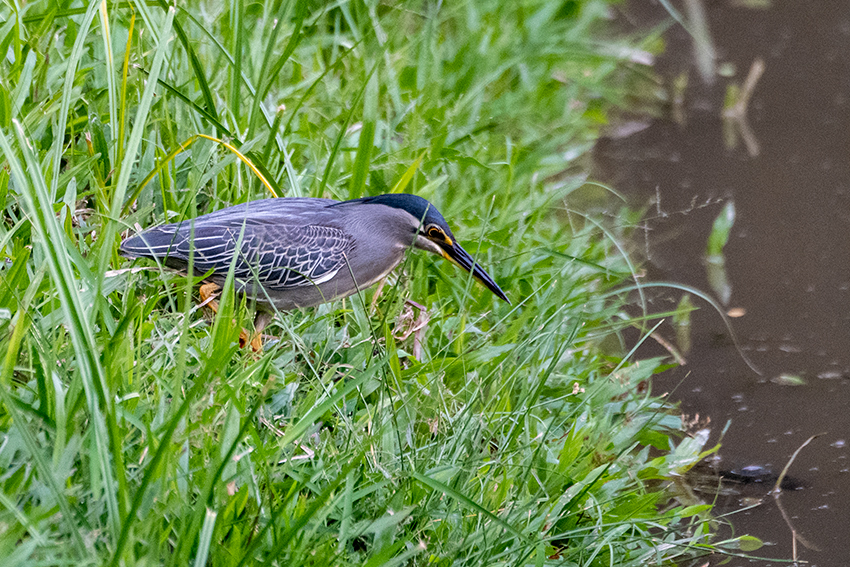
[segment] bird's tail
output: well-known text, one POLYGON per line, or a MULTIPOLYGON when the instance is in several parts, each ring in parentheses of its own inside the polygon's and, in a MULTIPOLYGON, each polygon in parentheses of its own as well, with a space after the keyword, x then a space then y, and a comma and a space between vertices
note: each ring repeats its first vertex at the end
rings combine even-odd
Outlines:
POLYGON ((176 249, 175 232, 163 230, 159 228, 153 228, 135 235, 126 239, 120 244, 119 253, 123 256, 130 258, 161 258, 169 255, 169 252, 176 249))

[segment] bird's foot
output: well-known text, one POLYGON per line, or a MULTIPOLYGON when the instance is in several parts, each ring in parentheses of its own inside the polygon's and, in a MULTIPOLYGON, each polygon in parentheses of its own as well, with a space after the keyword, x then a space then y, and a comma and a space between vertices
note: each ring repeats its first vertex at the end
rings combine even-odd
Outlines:
MULTIPOLYGON (((201 285, 199 290, 199 294, 201 299, 201 306, 207 306, 217 315, 219 307, 218 301, 215 298, 222 289, 217 283, 208 282, 201 285)), ((263 344, 261 331, 267 322, 260 321, 260 316, 258 315, 257 320, 264 323, 259 328, 255 322, 255 332, 252 336, 248 331, 243 328, 240 332, 239 341, 240 348, 244 348, 249 344, 254 352, 261 352, 263 344)))
MULTIPOLYGON (((272 314, 262 310, 258 310, 254 322, 254 334, 250 341, 251 348, 255 352, 261 352, 263 348, 262 336, 262 332, 268 324, 273 318, 272 314)), ((240 334, 240 346, 244 347, 247 343, 249 335, 243 330, 242 334, 240 334), (243 334, 244 336, 244 343, 243 340, 243 334)))
POLYGON ((240 348, 244 348, 249 345, 250 345, 253 352, 257 353, 262 351, 263 349, 262 333, 256 332, 252 335, 243 328, 240 333, 239 342, 240 348))
POLYGON ((201 300, 200 306, 208 306, 214 313, 218 312, 219 305, 217 300, 215 298, 221 290, 221 287, 217 284, 210 282, 208 282, 201 285, 199 289, 199 293, 201 300))

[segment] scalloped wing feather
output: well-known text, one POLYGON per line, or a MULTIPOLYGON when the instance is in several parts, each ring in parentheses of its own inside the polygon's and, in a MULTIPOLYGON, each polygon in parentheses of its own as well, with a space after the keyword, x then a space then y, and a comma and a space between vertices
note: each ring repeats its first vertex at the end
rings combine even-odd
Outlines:
POLYGON ((154 228, 126 240, 122 245, 122 253, 130 256, 162 259, 170 266, 187 269, 190 254, 194 253, 194 269, 199 273, 211 272, 220 277, 226 277, 238 243, 239 251, 236 258, 234 277, 247 282, 256 280, 269 290, 280 290, 319 284, 332 279, 345 264, 347 255, 353 244, 351 237, 336 227, 315 225, 299 226, 247 222, 238 224, 205 222, 196 224, 193 237, 190 242, 191 222, 154 228))

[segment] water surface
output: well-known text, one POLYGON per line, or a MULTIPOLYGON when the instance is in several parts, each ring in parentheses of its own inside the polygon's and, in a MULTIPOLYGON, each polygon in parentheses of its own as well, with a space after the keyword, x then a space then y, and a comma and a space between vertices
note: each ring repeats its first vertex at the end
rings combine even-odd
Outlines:
MULTIPOLYGON (((677 25, 666 34, 667 50, 657 69, 669 80, 683 72, 690 73, 680 125, 668 115, 651 121, 648 128, 624 138, 601 143, 595 156, 606 181, 638 203, 648 203, 646 242, 648 279, 682 282, 709 291, 704 256, 712 222, 729 199, 735 201, 736 221, 724 254, 732 294, 728 306, 744 309, 745 315, 732 321, 743 347, 764 375, 753 374, 736 351, 719 316, 703 302, 693 317, 693 346, 685 366, 661 376, 653 385, 654 393, 670 392, 685 413, 710 419, 716 440, 727 421, 732 422, 722 441, 723 464, 734 469, 754 464, 780 471, 797 448, 811 435, 824 434, 802 450, 790 471, 805 487, 782 494, 782 503, 795 529, 820 552, 798 545, 798 557, 820 567, 850 565, 850 245, 850 2, 791 2, 776 0, 766 9, 746 9, 731 1, 705 3, 719 61, 736 72, 710 86, 702 85, 693 65, 691 38, 677 25), (742 83, 753 61, 762 57, 766 66, 749 106, 748 120, 759 147, 755 156, 742 144, 730 149, 724 141, 722 111, 725 89, 730 83, 742 83), (774 381, 782 374, 802 377, 806 385, 788 386, 774 381)), ((781 559, 792 559, 792 535, 777 506, 772 501, 732 517, 736 533, 750 533, 771 544, 753 554, 781 559)), ((655 2, 635 1, 622 9, 630 25, 647 26, 662 20, 666 14, 655 2)), ((670 309, 682 294, 672 292, 654 299, 653 311, 670 309)), ((728 565, 779 565, 773 561, 749 562, 734 558, 728 565)), ((640 356, 665 352, 650 340, 640 356)), ((741 502, 731 500, 724 510, 736 510, 741 502)), ((673 341, 669 325, 661 333, 673 341)))

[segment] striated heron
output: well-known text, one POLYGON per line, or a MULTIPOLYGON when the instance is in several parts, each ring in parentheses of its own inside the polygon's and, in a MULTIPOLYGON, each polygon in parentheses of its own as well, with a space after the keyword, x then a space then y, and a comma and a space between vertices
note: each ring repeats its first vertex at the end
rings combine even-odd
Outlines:
POLYGON ((195 274, 207 276, 211 283, 201 287, 202 300, 209 297, 222 286, 233 262, 236 290, 257 301, 258 315, 255 327, 258 334, 268 321, 271 307, 281 310, 308 307, 351 295, 372 285, 389 274, 402 260, 411 246, 443 256, 457 264, 500 298, 510 303, 506 295, 489 275, 457 242, 443 216, 426 199, 410 194, 386 194, 344 201, 318 198, 270 198, 229 207, 191 220, 151 228, 123 241, 119 253, 130 258, 149 258, 162 261, 168 267, 186 271, 192 255, 195 274))

